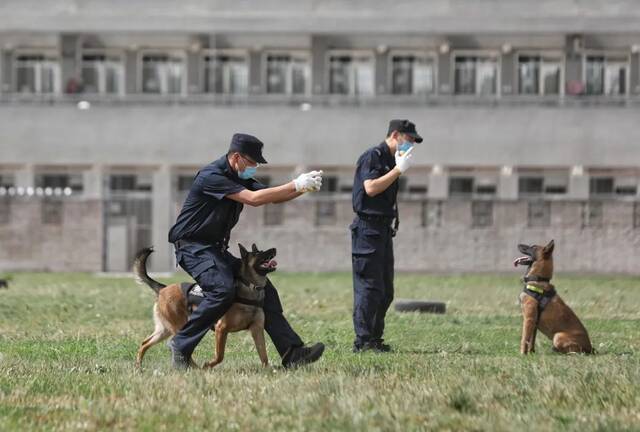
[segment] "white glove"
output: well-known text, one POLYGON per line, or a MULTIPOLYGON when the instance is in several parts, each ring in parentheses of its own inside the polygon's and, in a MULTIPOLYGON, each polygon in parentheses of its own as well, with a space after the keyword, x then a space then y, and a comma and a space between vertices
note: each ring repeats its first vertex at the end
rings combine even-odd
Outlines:
POLYGON ((311 172, 300 174, 294 181, 295 188, 296 192, 307 192, 312 191, 314 192, 319 191, 322 185, 322 171, 311 171, 311 172))
POLYGON ((399 151, 396 151, 395 158, 396 166, 401 173, 403 173, 410 168, 411 164, 412 152, 415 147, 411 147, 410 149, 405 152, 401 155, 399 151))

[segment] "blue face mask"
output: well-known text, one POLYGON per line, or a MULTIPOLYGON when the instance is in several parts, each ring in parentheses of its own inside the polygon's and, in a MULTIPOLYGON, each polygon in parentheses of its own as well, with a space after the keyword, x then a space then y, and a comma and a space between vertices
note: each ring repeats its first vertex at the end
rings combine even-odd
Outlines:
POLYGON ((246 167, 243 171, 239 172, 238 173, 238 177, 246 180, 251 178, 255 175, 257 171, 257 167, 246 167))
POLYGON ((413 144, 407 141, 404 141, 403 143, 399 145, 398 150, 398 151, 402 152, 406 152, 407 151, 414 146, 413 145, 413 144))

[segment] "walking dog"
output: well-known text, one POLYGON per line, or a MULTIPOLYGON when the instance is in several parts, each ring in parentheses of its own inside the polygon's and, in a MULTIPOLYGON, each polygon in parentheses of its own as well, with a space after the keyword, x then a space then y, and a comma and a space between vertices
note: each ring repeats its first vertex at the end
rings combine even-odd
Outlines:
POLYGON ((565 304, 556 291, 554 285, 550 283, 553 275, 553 259, 554 241, 552 240, 545 246, 520 244, 517 249, 526 256, 518 257, 514 262, 514 266, 527 265, 528 269, 523 279, 524 285, 523 291, 520 295, 520 300, 523 316, 523 325, 520 349, 521 354, 535 353, 535 343, 536 333, 538 329, 553 341, 553 350, 562 353, 581 353, 590 354, 594 352, 586 329, 571 308, 565 304))
MULTIPOLYGON (((268 360, 264 335, 265 316, 262 307, 264 300, 264 287, 267 282, 267 274, 276 270, 277 264, 274 258, 276 254, 275 248, 260 252, 254 243, 250 252, 240 245, 241 261, 240 268, 236 278, 236 297, 234 303, 221 319, 214 325, 216 342, 214 359, 204 364, 204 368, 212 368, 223 361, 227 336, 231 332, 246 330, 250 331, 263 366, 268 366, 268 360)), ((133 271, 137 282, 148 285, 158 295, 153 310, 153 317, 155 325, 154 332, 142 342, 137 354, 136 366, 140 368, 145 352, 152 346, 175 334, 186 324, 189 315, 203 299, 203 292, 196 283, 178 283, 167 286, 150 278, 146 270, 146 260, 153 251, 152 247, 139 251, 134 262, 133 271)))

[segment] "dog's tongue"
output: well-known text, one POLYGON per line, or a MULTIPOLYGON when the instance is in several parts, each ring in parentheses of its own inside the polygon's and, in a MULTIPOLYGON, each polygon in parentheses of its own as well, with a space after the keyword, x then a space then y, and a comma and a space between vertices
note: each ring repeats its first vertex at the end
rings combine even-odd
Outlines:
POLYGON ((277 262, 276 260, 272 260, 268 262, 267 265, 268 268, 273 268, 277 267, 277 262))
POLYGON ((519 264, 520 265, 524 264, 531 260, 531 258, 527 256, 523 256, 514 260, 514 262, 513 263, 516 268, 519 264))

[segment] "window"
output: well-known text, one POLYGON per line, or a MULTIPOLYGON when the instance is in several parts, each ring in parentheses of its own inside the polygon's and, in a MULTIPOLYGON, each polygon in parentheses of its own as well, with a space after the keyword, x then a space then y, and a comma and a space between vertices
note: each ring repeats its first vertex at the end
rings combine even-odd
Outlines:
POLYGON ((124 69, 120 56, 101 54, 84 54, 82 57, 81 74, 83 91, 87 93, 112 94, 119 94, 124 93, 124 69))
POLYGON ((441 226, 442 206, 442 202, 438 201, 437 202, 431 201, 424 201, 422 204, 421 225, 424 227, 437 227, 441 226))
POLYGON ((519 195, 524 197, 531 196, 536 196, 560 194, 565 194, 567 191, 568 179, 566 175, 560 174, 546 176, 540 175, 533 175, 521 175, 518 180, 519 184, 519 195))
POLYGON ((14 186, 14 176, 11 174, 0 174, 0 188, 4 188, 7 189, 14 186))
POLYGON ((152 189, 151 182, 143 177, 132 174, 120 174, 116 175, 110 175, 109 181, 110 185, 110 190, 115 192, 136 191, 149 191, 152 189))
POLYGON ((146 54, 142 56, 142 92, 154 94, 179 94, 183 92, 185 70, 183 58, 180 56, 165 54, 146 54))
POLYGON ((626 94, 627 88, 627 80, 629 64, 628 58, 624 57, 609 57, 601 55, 587 55, 585 61, 586 93, 590 95, 622 95, 626 94))
POLYGON ((53 190, 57 194, 58 194, 68 188, 70 188, 72 192, 83 192, 83 177, 81 173, 75 173, 71 174, 63 173, 46 173, 44 174, 35 174, 34 183, 37 188, 49 189, 53 190))
POLYGON ((15 91, 20 93, 43 94, 51 94, 60 92, 60 69, 57 59, 53 57, 40 54, 23 54, 16 57, 14 62, 15 84, 15 91))
POLYGON ((424 95, 434 93, 435 85, 435 68, 433 59, 425 56, 409 54, 397 54, 391 56, 392 82, 392 94, 409 94, 424 95))
POLYGON ((476 228, 480 228, 489 227, 493 225, 493 202, 489 201, 474 201, 471 206, 472 218, 472 227, 476 228))
POLYGON ((336 202, 334 201, 326 201, 322 200, 320 201, 316 201, 316 226, 329 225, 334 225, 337 219, 336 202))
POLYGON ((591 201, 583 204, 583 209, 582 213, 583 221, 583 227, 590 227, 597 228, 602 227, 603 223, 603 206, 602 202, 597 202, 591 201))
POLYGON ((497 77, 498 63, 497 59, 489 56, 455 56, 455 94, 485 95, 492 95, 496 94, 497 84, 497 77))
POLYGON ((530 177, 520 177, 518 181, 519 181, 519 194, 523 195, 530 194, 542 194, 544 191, 544 177, 530 177))
POLYGON ((590 196, 603 196, 612 195, 614 191, 614 181, 613 177, 597 177, 593 178, 590 178, 590 196))
POLYGON ((306 55, 294 54, 274 54, 267 54, 266 61, 266 87, 267 93, 276 94, 308 94, 310 85, 310 66, 308 57, 306 55))
POLYGON ((190 175, 179 175, 177 179, 177 190, 180 192, 187 192, 191 189, 192 183, 193 185, 194 176, 190 175))
POLYGON ((216 53, 204 56, 204 91, 208 93, 241 95, 248 94, 249 80, 249 69, 246 55, 241 53, 216 53))
POLYGON ((285 204, 269 204, 264 207, 264 226, 275 226, 282 225, 284 221, 284 208, 285 204))
POLYGON ((549 202, 539 201, 533 201, 528 204, 528 227, 549 227, 551 222, 551 206, 549 202))
POLYGON ((57 200, 44 199, 41 204, 41 219, 43 224, 50 225, 61 225, 63 221, 63 201, 55 199, 57 200))
POLYGON ((336 193, 338 190, 338 177, 334 176, 324 176, 323 179, 323 184, 321 188, 320 192, 327 193, 336 193))
POLYGON ((449 180, 449 195, 454 197, 457 196, 467 196, 473 194, 474 181, 473 177, 451 177, 449 180))
POLYGON ((559 94, 561 87, 561 60, 557 58, 541 56, 531 56, 521 55, 518 59, 519 93, 522 94, 543 95, 548 94, 559 94))
POLYGON ((368 54, 334 54, 329 55, 329 92, 333 94, 356 95, 374 95, 374 64, 372 55, 368 54))

